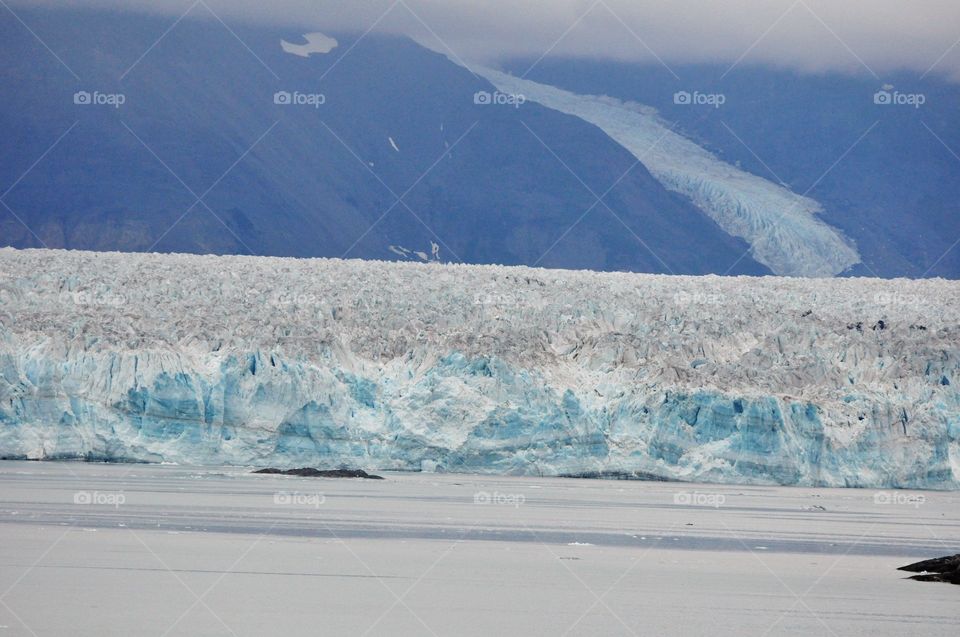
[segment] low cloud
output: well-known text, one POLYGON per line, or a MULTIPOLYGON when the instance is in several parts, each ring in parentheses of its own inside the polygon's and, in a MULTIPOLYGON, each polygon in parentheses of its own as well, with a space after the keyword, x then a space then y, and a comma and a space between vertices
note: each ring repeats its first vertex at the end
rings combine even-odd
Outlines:
POLYGON ((467 61, 491 63, 508 57, 577 56, 660 63, 668 67, 685 63, 764 64, 810 72, 837 71, 881 75, 897 69, 960 79, 960 6, 958 0, 671 0, 327 0, 275 0, 267 4, 257 0, 88 0, 82 3, 69 0, 21 0, 20 5, 69 6, 95 6, 132 9, 178 17, 187 11, 202 18, 210 9, 223 19, 287 25, 300 30, 378 31, 407 34, 427 45, 467 61))

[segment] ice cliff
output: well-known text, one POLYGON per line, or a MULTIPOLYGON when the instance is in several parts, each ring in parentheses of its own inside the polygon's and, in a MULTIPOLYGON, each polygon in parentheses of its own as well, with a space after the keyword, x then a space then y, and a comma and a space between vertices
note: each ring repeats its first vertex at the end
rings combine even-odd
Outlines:
POLYGON ((577 117, 595 125, 633 154, 666 188, 686 196, 729 234, 745 239, 751 246, 752 256, 778 274, 786 276, 833 276, 860 262, 857 249, 836 230, 816 217, 823 209, 817 201, 724 162, 711 153, 676 132, 649 107, 604 96, 580 95, 476 65, 473 70, 485 77, 501 91, 577 117))
POLYGON ((821 280, 770 278, 676 277, 499 267, 234 257, 1 250, 0 255, 0 456, 334 467, 344 464, 370 469, 435 470, 545 475, 593 472, 636 472, 668 478, 730 482, 887 487, 956 488, 960 482, 960 283, 943 281, 821 280))

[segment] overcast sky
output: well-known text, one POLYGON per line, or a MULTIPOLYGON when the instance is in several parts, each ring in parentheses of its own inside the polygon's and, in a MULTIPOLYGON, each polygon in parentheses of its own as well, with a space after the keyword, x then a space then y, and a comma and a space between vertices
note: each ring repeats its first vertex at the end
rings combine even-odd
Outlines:
MULTIPOLYGON (((576 55, 679 64, 689 62, 771 64, 815 72, 830 70, 882 74, 895 69, 960 77, 960 0, 400 0, 241 0, 204 0, 223 19, 287 24, 297 29, 366 31, 376 23, 375 30, 406 33, 436 49, 447 47, 464 60, 491 62, 507 56, 576 55)), ((16 0, 16 4, 125 7, 180 16, 197 0, 16 0)), ((203 16, 207 11, 199 4, 190 15, 203 16)))

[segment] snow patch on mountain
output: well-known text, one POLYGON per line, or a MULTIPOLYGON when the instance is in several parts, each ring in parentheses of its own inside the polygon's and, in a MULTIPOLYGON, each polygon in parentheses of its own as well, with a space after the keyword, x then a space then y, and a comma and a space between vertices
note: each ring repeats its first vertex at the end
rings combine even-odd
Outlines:
POLYGON ((665 187, 688 197, 727 233, 744 239, 750 244, 752 257, 780 275, 818 277, 835 276, 861 261, 856 248, 836 230, 816 217, 823 209, 817 201, 797 194, 780 185, 732 166, 671 129, 651 107, 603 96, 580 95, 475 65, 473 70, 487 79, 503 93, 523 96, 548 108, 578 117, 597 126, 634 155, 665 187))
POLYGON ((293 44, 281 39, 281 47, 286 52, 298 56, 307 58, 312 54, 324 54, 328 53, 338 46, 338 41, 321 33, 316 32, 306 34, 302 37, 307 41, 303 44, 293 44))
POLYGON ((687 277, 559 271, 514 267, 0 249, 0 457, 72 458, 213 464, 336 467, 343 463, 367 469, 431 470, 543 475, 622 472, 701 481, 873 487, 958 488, 960 478, 960 282, 907 280, 687 277))

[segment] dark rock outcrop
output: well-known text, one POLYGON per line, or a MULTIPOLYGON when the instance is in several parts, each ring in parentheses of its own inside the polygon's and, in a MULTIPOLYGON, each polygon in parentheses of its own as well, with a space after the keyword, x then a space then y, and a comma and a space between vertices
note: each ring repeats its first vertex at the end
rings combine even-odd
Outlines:
POLYGON ((360 469, 347 469, 321 470, 307 467, 305 468, 283 470, 275 468, 266 468, 254 471, 253 473, 260 474, 287 475, 291 476, 312 477, 339 478, 358 478, 382 480, 382 476, 370 474, 360 469))
POLYGON ((898 568, 898 570, 921 573, 908 578, 919 581, 925 581, 942 582, 960 585, 960 554, 921 561, 898 568))

